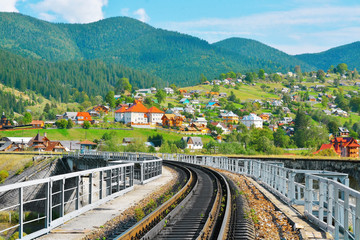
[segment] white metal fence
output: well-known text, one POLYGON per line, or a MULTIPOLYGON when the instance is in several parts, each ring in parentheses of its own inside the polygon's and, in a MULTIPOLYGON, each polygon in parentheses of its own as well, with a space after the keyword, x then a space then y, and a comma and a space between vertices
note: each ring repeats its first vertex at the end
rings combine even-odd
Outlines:
POLYGON ((275 162, 245 159, 239 159, 217 156, 200 156, 179 154, 177 155, 172 155, 171 159, 200 165, 204 165, 226 170, 236 173, 247 175, 259 181, 269 190, 288 204, 292 205, 296 204, 305 206, 305 216, 311 221, 324 230, 332 234, 335 239, 351 239, 360 240, 360 192, 354 190, 349 187, 349 180, 347 174, 326 171, 308 170, 302 170, 285 168, 282 162, 275 162))

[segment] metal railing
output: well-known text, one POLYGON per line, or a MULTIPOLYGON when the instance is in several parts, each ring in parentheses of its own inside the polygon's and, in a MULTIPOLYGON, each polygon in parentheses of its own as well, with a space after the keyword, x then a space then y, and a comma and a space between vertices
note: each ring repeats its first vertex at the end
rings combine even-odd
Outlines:
POLYGON ((179 154, 171 158, 180 161, 222 169, 252 177, 256 180, 261 182, 265 187, 277 196, 290 205, 305 205, 305 216, 311 221, 324 230, 332 234, 337 239, 342 238, 360 240, 360 192, 354 190, 349 187, 349 182, 348 175, 340 173, 327 171, 307 170, 302 170, 285 168, 283 163, 246 159, 239 159, 217 156, 200 156, 179 154))
POLYGON ((77 216, 101 204, 125 193, 133 189, 134 179, 134 164, 131 163, 117 165, 55 176, 43 179, 35 180, 2 186, 0 188, 0 193, 8 192, 11 199, 8 204, 4 203, 0 204, 0 214, 3 216, 9 215, 9 222, 6 227, 0 230, 0 234, 17 228, 19 233, 19 239, 32 239, 47 233, 52 229, 77 216), (25 199, 24 194, 25 191, 33 191, 33 195, 30 199, 25 199), (24 236, 24 228, 29 229, 35 229, 35 232, 27 232, 28 235, 24 236))

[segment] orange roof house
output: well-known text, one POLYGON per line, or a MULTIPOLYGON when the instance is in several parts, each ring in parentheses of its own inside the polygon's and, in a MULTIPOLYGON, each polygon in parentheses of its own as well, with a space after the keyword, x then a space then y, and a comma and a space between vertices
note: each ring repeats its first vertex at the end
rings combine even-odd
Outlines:
POLYGON ((92 120, 91 115, 87 112, 78 112, 76 118, 76 123, 79 124, 83 124, 85 120, 86 121, 87 121, 91 122, 92 120))
POLYGON ((162 118, 164 114, 165 113, 154 106, 152 106, 152 107, 148 109, 148 113, 147 114, 149 123, 156 124, 161 124, 162 122, 162 118))
POLYGON ((342 157, 346 157, 357 158, 359 157, 359 149, 360 145, 358 144, 357 140, 351 137, 339 137, 332 139, 329 144, 323 144, 319 150, 313 153, 316 154, 323 150, 328 149, 332 149, 336 152, 335 153, 342 157))
POLYGON ((33 120, 31 123, 32 127, 35 128, 43 128, 44 126, 44 121, 38 120, 33 120))
POLYGON ((187 90, 185 89, 181 89, 178 91, 182 94, 183 93, 187 93, 187 90))

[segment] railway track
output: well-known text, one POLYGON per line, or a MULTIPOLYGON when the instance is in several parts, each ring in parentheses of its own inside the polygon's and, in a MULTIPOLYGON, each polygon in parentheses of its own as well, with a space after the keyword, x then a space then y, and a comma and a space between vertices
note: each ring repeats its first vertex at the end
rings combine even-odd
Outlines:
POLYGON ((120 233, 114 233, 110 239, 155 239, 159 240, 164 239, 254 239, 254 228, 251 221, 246 218, 243 208, 244 206, 244 198, 239 194, 235 184, 228 180, 221 174, 210 169, 194 165, 176 162, 166 162, 169 164, 186 172, 188 176, 186 185, 174 196, 131 228, 124 232, 120 233))

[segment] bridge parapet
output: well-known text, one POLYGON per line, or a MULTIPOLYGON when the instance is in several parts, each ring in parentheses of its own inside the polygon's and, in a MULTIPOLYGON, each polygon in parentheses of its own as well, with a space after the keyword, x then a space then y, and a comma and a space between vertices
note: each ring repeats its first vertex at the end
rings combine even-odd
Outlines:
POLYGON ((0 186, 0 193, 12 192, 14 191, 18 193, 18 199, 14 199, 13 204, 5 206, 0 204, 0 212, 3 216, 9 214, 9 219, 13 219, 10 215, 18 215, 16 222, 12 222, 11 226, 4 229, 0 229, 0 234, 17 228, 19 232, 19 239, 32 239, 48 232, 52 229, 77 216, 133 189, 134 181, 134 163, 127 163, 106 167, 93 169, 55 176, 47 178, 0 186), (37 221, 37 226, 42 223, 43 227, 36 231, 23 237, 24 229, 37 221), (42 189, 42 191, 36 191, 38 194, 30 199, 24 199, 23 193, 26 188, 37 189, 42 189), (37 217, 31 218, 26 217, 25 212, 34 210, 34 205, 37 211, 37 217))
POLYGON ((347 174, 328 171, 293 169, 285 168, 283 163, 274 161, 270 162, 253 159, 237 159, 220 156, 201 156, 177 154, 176 160, 200 165, 204 165, 226 170, 236 173, 243 174, 253 178, 260 182, 269 190, 284 201, 290 205, 303 205, 305 208, 304 215, 311 221, 324 230, 332 234, 335 239, 351 239, 360 240, 360 192, 349 188, 349 179, 347 174))

